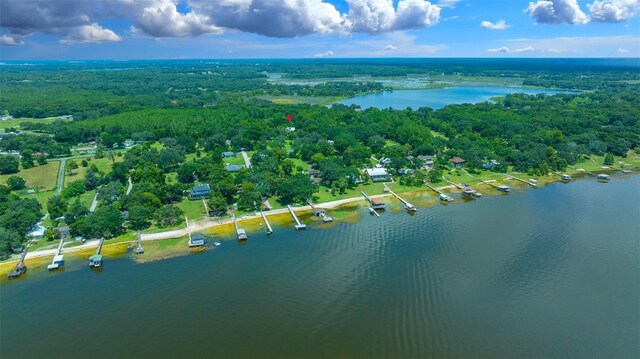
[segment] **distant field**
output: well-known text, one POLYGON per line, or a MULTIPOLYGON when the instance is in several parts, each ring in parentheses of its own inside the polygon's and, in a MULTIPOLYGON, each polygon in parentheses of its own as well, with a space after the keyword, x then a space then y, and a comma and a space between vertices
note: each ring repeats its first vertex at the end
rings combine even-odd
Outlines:
MULTIPOLYGON (((25 179, 27 187, 37 187, 42 191, 50 190, 55 188, 60 161, 53 161, 53 160, 42 166, 37 166, 33 168, 21 170, 18 174, 14 174, 25 179)), ((13 175, 0 175, 0 184, 6 184, 7 179, 13 175)))
POLYGON ((276 104, 308 104, 317 105, 330 104, 334 102, 338 101, 343 98, 335 97, 317 97, 295 96, 260 96, 259 99, 270 101, 276 104))
POLYGON ((52 118, 41 119, 23 118, 16 118, 8 120, 0 121, 0 129, 3 129, 13 127, 19 127, 19 124, 23 122, 43 123, 47 124, 52 122, 56 120, 57 116, 52 118))

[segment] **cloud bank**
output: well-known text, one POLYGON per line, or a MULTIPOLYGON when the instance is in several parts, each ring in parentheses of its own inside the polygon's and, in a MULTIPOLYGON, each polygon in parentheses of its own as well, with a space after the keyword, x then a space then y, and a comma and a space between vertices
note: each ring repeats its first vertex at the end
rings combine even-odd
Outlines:
POLYGON ((601 0, 595 1, 591 4, 588 4, 590 16, 581 10, 577 0, 539 0, 535 2, 530 2, 525 12, 535 19, 536 23, 541 24, 569 24, 574 25, 585 24, 589 22, 607 22, 614 23, 626 21, 640 13, 640 0, 601 0))
MULTIPOLYGON (((8 45, 22 45, 26 37, 36 33, 61 36, 60 44, 73 44, 121 41, 122 37, 104 26, 104 20, 125 19, 131 23, 130 34, 160 38, 167 37, 189 37, 233 31, 248 32, 270 37, 288 38, 316 34, 339 34, 364 33, 375 34, 428 27, 439 23, 441 7, 426 0, 399 0, 394 8, 394 0, 346 0, 349 10, 343 14, 332 4, 324 0, 95 0, 1 0, 0 13, 1 43, 8 45)), ((457 1, 446 1, 445 5, 450 6, 457 1)))

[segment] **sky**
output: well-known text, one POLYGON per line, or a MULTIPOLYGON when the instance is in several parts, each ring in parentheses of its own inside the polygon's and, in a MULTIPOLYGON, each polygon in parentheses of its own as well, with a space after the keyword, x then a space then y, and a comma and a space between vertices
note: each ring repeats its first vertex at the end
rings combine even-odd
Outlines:
POLYGON ((337 58, 394 57, 640 57, 640 0, 540 0, 532 1, 510 0, 339 0, 0 0, 0 60, 140 59, 261 58, 337 58))

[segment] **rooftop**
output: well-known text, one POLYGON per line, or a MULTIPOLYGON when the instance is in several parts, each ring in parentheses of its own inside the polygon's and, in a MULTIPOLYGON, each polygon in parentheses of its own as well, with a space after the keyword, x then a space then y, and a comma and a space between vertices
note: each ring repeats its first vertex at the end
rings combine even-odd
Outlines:
POLYGON ((366 169, 365 170, 365 174, 366 173, 370 176, 384 176, 388 175, 386 169, 382 168, 368 168, 366 169))
POLYGON ((459 164, 457 163, 462 163, 466 162, 465 160, 459 157, 453 157, 451 160, 451 162, 455 163, 459 164))

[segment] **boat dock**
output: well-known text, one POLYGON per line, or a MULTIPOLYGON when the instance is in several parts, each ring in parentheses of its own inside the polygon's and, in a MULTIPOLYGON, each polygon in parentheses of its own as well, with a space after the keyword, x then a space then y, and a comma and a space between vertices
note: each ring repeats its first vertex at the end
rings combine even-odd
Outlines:
POLYGON ((451 197, 447 195, 438 189, 426 183, 425 182, 425 186, 426 186, 430 189, 438 194, 441 201, 448 202, 454 201, 455 200, 451 197))
POLYGON ((475 190, 470 186, 466 184, 461 185, 453 182, 447 179, 443 176, 443 180, 448 183, 454 186, 462 191, 462 195, 466 197, 472 197, 477 198, 482 197, 482 194, 475 190))
POLYGON ((403 203, 407 211, 413 212, 416 211, 416 208, 410 203, 402 198, 394 192, 390 190, 389 191, 390 193, 403 203))
POLYGON ((140 254, 144 253, 144 249, 141 242, 141 233, 139 229, 137 232, 137 246, 135 252, 136 254, 140 254))
POLYGON ((529 181, 522 179, 516 177, 508 174, 503 174, 509 179, 516 180, 527 184, 533 187, 533 188, 537 188, 537 184, 531 181, 529 181))
POLYGON ((235 230, 237 235, 237 239, 240 240, 245 240, 248 238, 245 230, 241 228, 239 228, 237 221, 237 220, 234 213, 232 213, 232 217, 234 225, 235 230))
POLYGON ((28 247, 27 245, 19 261, 13 271, 9 273, 8 278, 10 279, 19 277, 27 271, 27 267, 24 262, 27 253, 28 247))
POLYGON ((268 220, 266 215, 261 210, 260 215, 261 215, 264 222, 266 226, 266 232, 268 235, 273 233, 272 227, 271 226, 268 220))
POLYGON ((550 171, 551 173, 556 175, 560 177, 562 181, 564 181, 568 182, 572 180, 572 179, 569 174, 564 174, 551 170, 550 171))
POLYGON ((371 207, 367 207, 370 213, 374 215, 379 218, 380 218, 380 214, 374 209, 371 207))
POLYGON ((361 193, 368 202, 369 200, 370 205, 374 210, 381 209, 385 209, 386 205, 385 202, 380 199, 376 198, 372 198, 362 191, 361 192, 361 193))
POLYGON ((306 225, 300 222, 292 208, 291 205, 287 205, 287 207, 293 218, 295 222, 294 228, 297 230, 302 230, 306 229, 306 225))
POLYGON ((51 264, 46 267, 49 271, 58 269, 59 267, 63 265, 64 261, 63 256, 61 253, 64 242, 64 238, 62 238, 58 246, 56 253, 53 258, 51 264))
POLYGON ((327 215, 326 210, 321 208, 316 207, 311 200, 307 200, 307 202, 312 209, 313 211, 314 216, 321 217, 323 221, 323 222, 327 223, 328 222, 332 222, 333 220, 331 216, 327 215))
POLYGON ((92 255, 89 259, 89 266, 92 268, 97 268, 102 266, 103 260, 103 256, 100 254, 102 246, 103 246, 104 238, 101 238, 99 242, 98 246, 94 255, 92 255))

